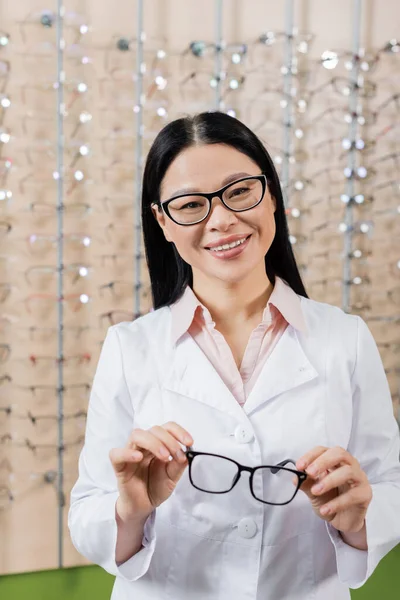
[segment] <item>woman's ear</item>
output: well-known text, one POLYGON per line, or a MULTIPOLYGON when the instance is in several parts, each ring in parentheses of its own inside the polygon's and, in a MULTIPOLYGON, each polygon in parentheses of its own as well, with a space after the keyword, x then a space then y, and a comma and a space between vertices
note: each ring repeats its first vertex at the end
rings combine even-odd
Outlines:
POLYGON ((170 242, 172 241, 168 232, 166 224, 166 219, 165 214, 159 205, 155 204, 150 205, 154 216, 162 230, 167 241, 170 242))

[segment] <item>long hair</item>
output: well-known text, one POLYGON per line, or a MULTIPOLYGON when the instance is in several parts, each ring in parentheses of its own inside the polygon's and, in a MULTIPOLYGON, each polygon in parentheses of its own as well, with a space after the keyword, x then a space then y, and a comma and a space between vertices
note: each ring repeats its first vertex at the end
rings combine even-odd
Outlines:
POLYGON ((193 284, 192 269, 179 255, 174 244, 167 241, 151 209, 152 204, 160 204, 160 187, 168 167, 183 150, 191 146, 201 144, 227 144, 246 155, 255 162, 266 175, 270 194, 274 197, 276 204, 275 218, 276 232, 273 242, 265 257, 266 274, 273 285, 277 276, 284 280, 298 295, 307 296, 295 259, 290 241, 281 188, 278 176, 270 156, 263 144, 255 134, 240 121, 224 113, 215 111, 201 113, 190 117, 180 118, 169 123, 158 134, 148 154, 143 176, 142 199, 142 222, 146 259, 149 271, 154 309, 170 305, 179 299, 187 286, 193 284))

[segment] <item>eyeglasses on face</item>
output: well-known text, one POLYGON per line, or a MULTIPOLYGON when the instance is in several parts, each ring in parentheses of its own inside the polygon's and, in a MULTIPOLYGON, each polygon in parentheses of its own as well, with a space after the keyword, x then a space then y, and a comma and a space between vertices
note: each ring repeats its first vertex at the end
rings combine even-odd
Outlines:
POLYGON ((245 177, 231 183, 214 192, 208 193, 194 193, 177 195, 161 203, 158 203, 158 207, 174 222, 179 225, 186 226, 197 224, 205 220, 209 215, 211 211, 211 205, 213 198, 218 197, 226 208, 234 212, 243 212, 251 209, 260 204, 263 199, 265 193, 267 182, 266 174, 245 177))
POLYGON ((264 504, 277 505, 284 505, 289 503, 293 500, 302 484, 308 478, 305 472, 285 467, 289 463, 295 465, 295 460, 287 459, 275 465, 263 465, 255 467, 244 466, 232 459, 216 454, 194 451, 189 447, 186 452, 189 465, 189 478, 192 486, 203 492, 215 494, 222 494, 230 492, 238 482, 242 472, 250 472, 249 482, 250 490, 253 497, 264 504))

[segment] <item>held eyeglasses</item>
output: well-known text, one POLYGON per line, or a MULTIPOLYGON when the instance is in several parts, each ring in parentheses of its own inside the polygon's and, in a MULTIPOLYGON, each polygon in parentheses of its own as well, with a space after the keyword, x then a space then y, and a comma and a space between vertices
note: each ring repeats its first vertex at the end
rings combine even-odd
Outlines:
POLYGON ((307 473, 286 467, 287 463, 295 465, 294 459, 287 459, 275 465, 263 465, 255 467, 245 466, 230 458, 215 454, 195 451, 189 446, 186 451, 189 467, 189 479, 193 487, 203 492, 215 494, 222 494, 230 492, 240 479, 242 472, 250 473, 249 482, 250 490, 253 497, 264 504, 277 505, 284 505, 290 503, 296 495, 302 484, 307 478, 307 473))

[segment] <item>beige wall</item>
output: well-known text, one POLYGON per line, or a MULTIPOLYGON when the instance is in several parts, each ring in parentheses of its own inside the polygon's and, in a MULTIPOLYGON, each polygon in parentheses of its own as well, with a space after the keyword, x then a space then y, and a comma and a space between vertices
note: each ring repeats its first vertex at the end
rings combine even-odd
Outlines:
MULTIPOLYGON (((44 472, 57 469, 57 432, 55 419, 39 419, 35 426, 25 415, 56 417, 57 397, 51 390, 40 391, 34 396, 27 386, 57 384, 57 368, 30 364, 29 355, 57 356, 57 339, 53 331, 39 330, 33 340, 26 327, 57 327, 56 304, 40 301, 27 312, 25 299, 32 293, 56 294, 55 276, 35 276, 32 285, 26 281, 25 271, 35 265, 56 265, 56 248, 42 251, 26 241, 31 234, 56 234, 55 218, 37 218, 26 209, 31 202, 55 202, 56 187, 51 174, 56 168, 56 96, 47 87, 56 77, 55 53, 42 42, 54 43, 54 32, 33 23, 21 25, 29 14, 42 10, 42 3, 35 0, 0 0, 0 26, 12 36, 8 49, 0 49, 0 59, 10 60, 11 70, 6 90, 12 101, 2 125, 13 137, 0 156, 12 156, 13 166, 4 185, 13 191, 13 201, 2 209, 1 220, 9 221, 14 229, 0 244, 0 282, 11 282, 12 294, 0 308, 0 343, 11 343, 12 357, 0 367, 0 374, 9 374, 14 381, 0 385, 0 407, 12 406, 12 414, 0 413, 0 485, 11 488, 16 499, 10 504, 4 491, 0 493, 0 573, 52 568, 57 567, 57 507, 55 486, 43 481, 44 472), (25 443, 40 444, 35 453, 25 443)), ((88 293, 92 301, 77 312, 65 307, 65 356, 73 356, 85 352, 93 354, 90 363, 65 367, 64 384, 91 382, 106 324, 99 322, 99 314, 113 309, 132 310, 131 286, 135 276, 134 253, 135 135, 135 82, 131 76, 135 69, 135 54, 115 51, 115 39, 136 36, 136 3, 85 1, 66 3, 66 24, 74 10, 85 15, 92 30, 80 41, 92 63, 84 65, 68 57, 65 61, 67 88, 82 79, 89 85, 88 93, 74 100, 65 119, 65 164, 68 168, 79 144, 89 143, 92 154, 75 165, 85 173, 85 183, 71 189, 71 169, 67 169, 65 203, 88 202, 93 208, 87 217, 65 216, 65 232, 92 235, 91 247, 65 245, 65 264, 82 263, 89 267, 89 277, 74 281, 66 274, 65 293, 88 293), (99 286, 117 278, 127 282, 120 299, 99 292, 99 286), (77 117, 82 110, 91 111, 93 120, 73 134, 77 117), (69 326, 90 326, 77 340, 69 326)), ((340 305, 343 238, 336 228, 343 217, 343 206, 339 198, 345 184, 341 174, 347 158, 340 158, 340 138, 346 135, 347 127, 332 117, 316 123, 315 118, 325 107, 347 106, 347 100, 328 92, 311 98, 309 111, 295 118, 306 134, 297 145, 297 155, 307 160, 291 166, 291 178, 308 178, 329 165, 337 166, 330 179, 326 174, 313 179, 301 192, 290 192, 290 206, 302 209, 301 219, 290 219, 291 233, 299 238, 295 248, 310 296, 340 305)), ((399 317, 400 245, 399 215, 378 213, 400 205, 393 188, 374 189, 382 182, 400 177, 394 160, 379 164, 377 160, 389 152, 398 150, 398 115, 393 104, 364 135, 373 141, 386 126, 392 129, 379 137, 374 153, 368 154, 368 165, 375 165, 376 175, 358 188, 367 195, 375 194, 374 204, 356 210, 356 218, 375 221, 372 233, 355 241, 370 254, 368 262, 353 264, 353 275, 368 276, 372 284, 352 294, 353 303, 370 304, 370 311, 358 311, 366 319, 380 345, 397 413, 399 384, 399 349, 385 344, 400 343, 400 321, 375 322, 377 316, 399 317)), ((165 92, 156 91, 144 104, 145 150, 164 121, 155 114, 159 105, 167 108, 169 120, 185 112, 213 108, 214 94, 207 82, 213 70, 213 58, 200 61, 181 53, 194 39, 215 39, 214 1, 145 0, 146 64, 145 90, 149 93, 154 76, 161 73, 169 80, 165 92), (150 70, 155 50, 163 47, 169 56, 150 70), (193 70, 202 72, 192 83, 181 84, 193 70)), ((266 49, 253 43, 264 30, 284 30, 284 2, 253 0, 224 0, 223 32, 226 43, 249 43, 249 55, 243 65, 229 66, 229 74, 247 77, 240 90, 226 94, 226 109, 235 108, 239 117, 256 129, 274 157, 282 146, 282 110, 279 105, 280 95, 271 91, 281 86, 282 45, 266 49)), ((309 56, 301 58, 300 67, 307 75, 292 82, 305 94, 333 76, 316 64, 323 49, 350 50, 352 46, 352 3, 348 0, 295 1, 295 25, 315 35, 309 56)), ((395 0, 364 2, 361 34, 362 44, 374 50, 399 34, 400 10, 395 0)), ((84 431, 84 418, 72 418, 65 420, 65 491, 67 499, 77 474, 77 461, 84 431)), ((368 102, 372 110, 400 88, 400 56, 383 56, 371 79, 379 84, 377 96, 368 102)), ((72 416, 87 406, 87 390, 65 392, 65 414, 72 416)), ((64 525, 65 566, 85 562, 73 549, 64 525)), ((143 264, 143 311, 150 307, 146 272, 143 264)), ((74 40, 75 31, 66 26, 67 44, 74 40)), ((66 89, 66 104, 74 97, 66 89)))

